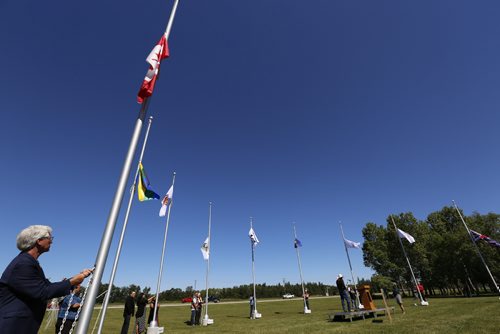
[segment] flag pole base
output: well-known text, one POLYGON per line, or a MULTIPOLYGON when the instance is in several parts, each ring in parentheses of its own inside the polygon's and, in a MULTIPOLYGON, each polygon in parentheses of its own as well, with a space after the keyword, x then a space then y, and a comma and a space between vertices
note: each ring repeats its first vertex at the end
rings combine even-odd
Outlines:
POLYGON ((147 334, 157 334, 164 333, 164 327, 148 327, 147 332, 147 334))
POLYGON ((262 314, 261 314, 255 310, 253 315, 253 319, 258 319, 262 317, 262 314))
POLYGON ((306 307, 304 309, 304 314, 310 314, 311 312, 311 310, 306 307))
POLYGON ((209 318, 208 315, 205 315, 204 319, 202 321, 202 326, 206 326, 210 325, 214 323, 214 320, 209 318))
POLYGON ((429 303, 426 301, 421 301, 420 305, 421 303, 421 306, 429 306, 429 303))

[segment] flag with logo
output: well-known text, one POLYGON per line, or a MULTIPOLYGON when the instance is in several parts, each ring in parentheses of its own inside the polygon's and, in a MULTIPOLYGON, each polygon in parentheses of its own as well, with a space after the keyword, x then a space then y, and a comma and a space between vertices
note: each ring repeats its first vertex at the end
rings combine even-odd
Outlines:
POLYGON ((166 215, 167 207, 171 202, 173 197, 173 185, 172 185, 164 197, 162 201, 162 205, 160 209, 159 214, 160 217, 164 217, 166 215))
POLYGON ((156 81, 157 80, 160 67, 161 60, 165 58, 169 57, 169 52, 167 40, 165 35, 163 35, 146 59, 150 66, 147 72, 137 96, 138 103, 142 104, 146 98, 152 95, 156 81))
POLYGON ((204 260, 208 260, 209 259, 210 251, 210 241, 208 237, 207 237, 203 243, 201 247, 201 250, 204 260))
POLYGON ((259 242, 259 241, 256 235, 254 230, 253 229, 252 227, 249 231, 249 235, 251 242, 252 240, 253 245, 257 245, 259 242))
POLYGON ((360 249, 360 245, 362 245, 358 242, 355 242, 344 238, 344 242, 346 247, 349 248, 356 248, 360 249))
POLYGON ((150 183, 142 164, 143 163, 139 163, 138 187, 138 197, 139 201, 143 201, 155 199, 159 199, 160 198, 158 194, 151 189, 150 183))

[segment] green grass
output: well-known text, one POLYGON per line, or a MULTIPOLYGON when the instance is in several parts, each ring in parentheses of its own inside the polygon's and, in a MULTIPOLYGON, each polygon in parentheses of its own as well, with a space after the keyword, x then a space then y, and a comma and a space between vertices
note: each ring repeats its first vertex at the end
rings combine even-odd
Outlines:
MULTIPOLYGON (((380 316, 374 322, 372 318, 350 322, 328 322, 328 314, 341 311, 340 300, 336 297, 310 299, 312 314, 302 315, 302 303, 301 299, 281 301, 270 301, 258 300, 257 310, 262 314, 262 319, 252 320, 248 319, 249 307, 247 302, 231 304, 209 304, 209 315, 215 323, 207 327, 198 326, 192 327, 186 324, 190 316, 190 304, 179 306, 164 306, 160 308, 160 325, 165 327, 165 333, 325 333, 437 333, 441 334, 450 333, 500 333, 500 300, 496 297, 466 298, 438 298, 429 300, 430 307, 414 306, 410 298, 405 299, 406 314, 404 316, 391 298, 388 306, 395 306, 396 311, 391 322, 388 317, 380 316)), ((103 333, 110 334, 119 333, 121 328, 123 310, 122 305, 117 305, 121 307, 108 309, 103 333)), ((44 330, 46 318, 42 325, 40 334, 54 333, 54 325, 44 330)), ((92 331, 99 310, 95 309, 88 333, 92 331)), ((383 304, 382 300, 375 300, 376 306, 382 308, 383 304)))

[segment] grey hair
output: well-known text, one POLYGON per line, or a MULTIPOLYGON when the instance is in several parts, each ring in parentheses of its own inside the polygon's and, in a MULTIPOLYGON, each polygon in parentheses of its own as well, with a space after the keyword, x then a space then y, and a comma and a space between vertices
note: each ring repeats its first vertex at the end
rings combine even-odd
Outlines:
POLYGON ((42 238, 51 236, 52 230, 51 226, 39 225, 33 225, 26 228, 19 233, 16 238, 17 248, 22 251, 27 251, 34 247, 37 241, 42 238))

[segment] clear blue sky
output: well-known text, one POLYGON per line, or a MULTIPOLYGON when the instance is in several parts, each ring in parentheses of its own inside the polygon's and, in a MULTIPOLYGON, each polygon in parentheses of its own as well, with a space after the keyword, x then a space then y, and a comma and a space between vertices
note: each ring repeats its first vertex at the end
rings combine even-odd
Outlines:
MULTIPOLYGON (((204 284, 205 265, 199 249, 207 233, 208 201, 214 201, 211 285, 221 287, 250 283, 252 279, 248 232, 250 215, 260 242, 256 255, 256 280, 270 284, 299 281, 291 224, 295 220, 302 247, 304 280, 333 284, 337 273, 349 273, 337 223, 342 220, 347 238, 362 242, 361 230, 368 221, 384 224, 388 214, 411 211, 420 219, 456 200, 466 213, 500 212, 500 157, 498 153, 500 114, 500 3, 496 1, 359 1, 321 0, 185 1, 180 3, 170 40, 171 58, 165 61, 149 112, 154 118, 144 164, 155 190, 163 195, 170 185, 173 170, 177 175, 162 289, 204 284)), ((3 241, 0 245, 0 266, 2 270, 16 254, 15 237, 21 229, 34 223, 53 226, 55 239, 51 251, 39 258, 47 276, 56 281, 94 263, 139 108, 135 97, 148 67, 144 60, 165 29, 173 1, 88 1, 84 2, 4 0, 0 4, 0 88, 2 124, 0 153, 3 190, 0 194, 0 217, 3 241)), ((157 217, 159 202, 138 203, 135 199, 115 283, 121 287, 132 283, 155 288, 165 221, 157 217)), ((123 217, 125 198, 103 280, 108 281, 123 217)), ((363 266, 360 250, 351 251, 355 274, 367 278, 373 273, 363 266)))

